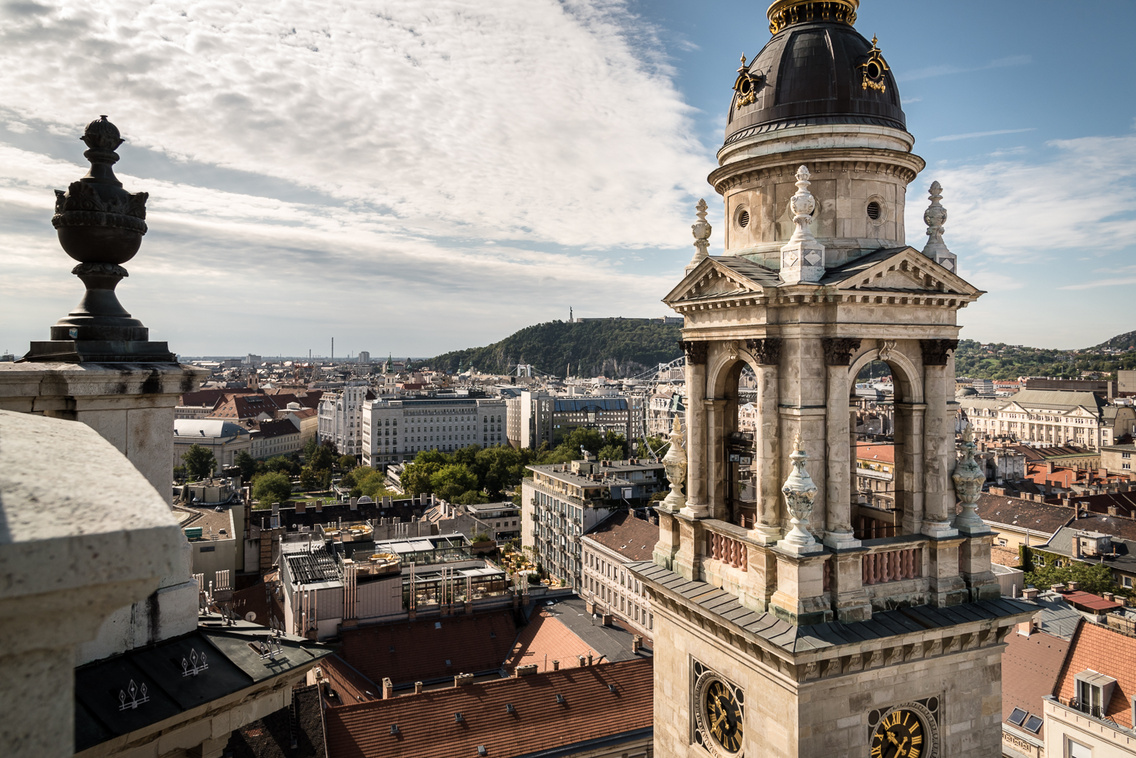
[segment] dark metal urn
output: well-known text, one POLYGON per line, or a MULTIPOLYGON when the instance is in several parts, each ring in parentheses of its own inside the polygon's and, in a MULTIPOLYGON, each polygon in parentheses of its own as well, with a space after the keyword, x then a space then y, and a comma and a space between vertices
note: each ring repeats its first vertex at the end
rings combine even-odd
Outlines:
POLYGON ((56 206, 52 221, 63 249, 79 263, 72 271, 85 285, 86 291, 78 306, 50 329, 50 342, 34 342, 24 360, 78 362, 175 362, 165 343, 149 342, 147 328, 125 310, 117 298, 115 287, 129 274, 121 265, 134 257, 147 230, 145 220, 147 193, 128 193, 115 176, 112 167, 118 160, 116 150, 123 142, 118 129, 103 116, 88 125, 81 139, 89 147, 83 154, 92 165, 88 174, 70 185, 66 192, 56 190, 56 206))

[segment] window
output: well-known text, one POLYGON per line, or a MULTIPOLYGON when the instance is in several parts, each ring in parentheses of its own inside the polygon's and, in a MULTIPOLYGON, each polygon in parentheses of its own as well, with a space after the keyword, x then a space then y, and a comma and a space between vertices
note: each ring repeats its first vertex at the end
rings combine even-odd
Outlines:
POLYGON ((1027 712, 1020 708, 1014 708, 1008 720, 1012 724, 1016 726, 1020 726, 1024 723, 1027 716, 1027 712))
POLYGON ((1086 669, 1075 676, 1076 688, 1076 698, 1074 706, 1083 712, 1096 718, 1103 718, 1106 714, 1107 708, 1116 679, 1090 669, 1086 669))
POLYGON ((1092 758, 1093 754, 1091 748, 1067 738, 1066 745, 1066 749, 1065 753, 1068 758, 1092 758))

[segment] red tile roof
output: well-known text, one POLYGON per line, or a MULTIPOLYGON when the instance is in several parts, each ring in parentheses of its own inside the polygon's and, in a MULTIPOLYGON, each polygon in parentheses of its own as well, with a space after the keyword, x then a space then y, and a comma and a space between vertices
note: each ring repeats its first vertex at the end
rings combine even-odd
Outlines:
POLYGON ((602 521, 586 534, 584 539, 590 539, 622 555, 624 561, 648 561, 652 559, 654 547, 659 538, 659 527, 643 519, 635 517, 632 511, 621 511, 602 521))
POLYGON ((1136 694, 1136 638, 1090 622, 1082 621, 1072 640, 1070 652, 1061 673, 1058 686, 1059 699, 1065 704, 1076 696, 1075 676, 1088 669, 1113 677, 1117 681, 1106 709, 1105 714, 1123 728, 1133 728, 1131 700, 1136 694))
POLYGON ((506 758, 649 728, 653 722, 653 668, 651 659, 639 659, 438 690, 327 710, 325 714, 329 754, 341 758, 435 758, 476 757, 482 745, 490 758, 506 758), (391 725, 398 725, 397 734, 391 734, 391 725), (460 723, 455 718, 455 713, 463 714, 460 723))
POLYGON ((527 626, 521 630, 504 665, 505 670, 511 673, 518 666, 536 664, 539 671, 551 671, 554 661, 559 661, 562 668, 579 666, 578 656, 591 654, 595 657, 596 652, 553 615, 542 609, 531 617, 527 626))
POLYGON ((320 691, 324 701, 329 706, 334 707, 381 699, 382 695, 381 682, 373 682, 352 667, 337 655, 330 655, 320 661, 318 678, 321 683, 325 679, 329 686, 321 686, 320 691))
POLYGON ((1084 610, 1099 613, 1106 612, 1123 607, 1121 603, 1112 602, 1094 594, 1082 591, 1075 591, 1062 594, 1067 602, 1080 610, 1084 610))
POLYGON ((877 461, 884 463, 894 464, 894 445, 870 445, 858 444, 855 449, 856 460, 877 461))
POLYGON ((374 682, 381 682, 383 677, 390 677, 395 685, 439 679, 461 673, 477 673, 499 669, 509 654, 518 633, 513 620, 513 613, 510 609, 470 615, 382 624, 343 631, 341 635, 343 643, 339 653, 345 660, 374 682))
POLYGON ((1043 697, 1053 694, 1070 642, 1043 632, 1035 631, 1027 637, 1012 631, 1007 639, 1007 645, 1002 658, 1002 672, 1003 692, 1002 711, 1003 721, 1008 719, 1015 707, 1043 718, 1043 697))

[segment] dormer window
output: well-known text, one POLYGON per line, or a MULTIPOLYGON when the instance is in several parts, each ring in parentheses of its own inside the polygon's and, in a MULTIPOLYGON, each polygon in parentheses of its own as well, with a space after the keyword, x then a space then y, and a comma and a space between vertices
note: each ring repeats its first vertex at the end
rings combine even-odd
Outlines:
POLYGON ((1075 675, 1076 694, 1075 705, 1079 710, 1096 718, 1104 718, 1117 679, 1089 669, 1075 675))

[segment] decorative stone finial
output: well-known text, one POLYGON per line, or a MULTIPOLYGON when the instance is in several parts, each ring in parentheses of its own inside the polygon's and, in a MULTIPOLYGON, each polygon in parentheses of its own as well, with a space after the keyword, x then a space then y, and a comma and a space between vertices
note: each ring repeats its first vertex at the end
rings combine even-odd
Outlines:
POLYGON ((957 464, 952 477, 957 497, 962 510, 955 517, 955 526, 961 533, 970 534, 986 533, 992 531, 976 512, 977 501, 980 495, 985 478, 983 471, 975 459, 976 447, 972 425, 968 423, 963 431, 962 458, 957 464))
POLYGON ((793 218, 795 229, 788 243, 781 248, 781 260, 780 279, 786 284, 809 283, 817 282, 824 275, 824 247, 815 238, 809 228, 813 220, 813 213, 816 207, 816 200, 809 190, 810 183, 810 174, 806 166, 801 165, 796 174, 797 191, 790 200, 789 205, 793 218))
POLYGON ((669 436, 670 446, 663 458, 664 469, 670 484, 670 492, 664 500, 662 506, 672 512, 679 512, 685 505, 685 498, 682 492, 685 481, 687 466, 687 459, 679 416, 677 414, 673 420, 672 430, 669 436))
POLYGON ((927 227, 928 241, 922 253, 953 273, 957 273, 957 260, 955 255, 951 253, 943 240, 942 235, 947 217, 947 211, 940 203, 942 196, 942 188, 938 181, 934 181, 929 189, 930 204, 923 217, 927 227))
POLYGON ((704 199, 700 199, 696 207, 697 222, 692 225, 692 233, 695 239, 696 252, 684 271, 689 272, 703 260, 708 257, 709 238, 713 228, 706 220, 708 207, 704 199))
POLYGON ((818 489, 805 467, 807 456, 803 449, 799 431, 793 443, 793 451, 789 456, 793 469, 787 478, 782 489, 791 518, 792 529, 777 545, 782 548, 798 555, 822 551, 823 548, 808 530, 808 524, 818 489))
POLYGON ((165 343, 148 342, 148 328, 122 308, 113 290, 128 273, 121 265, 134 257, 147 230, 145 221, 147 193, 128 193, 116 178, 112 167, 119 159, 116 150, 123 142, 118 129, 103 116, 88 125, 81 139, 89 148, 83 154, 92 165, 86 176, 71 184, 66 192, 56 190, 56 206, 52 222, 64 251, 80 263, 71 271, 86 285, 86 292, 77 308, 51 328, 49 342, 33 342, 25 361, 98 362, 175 362, 165 343))

